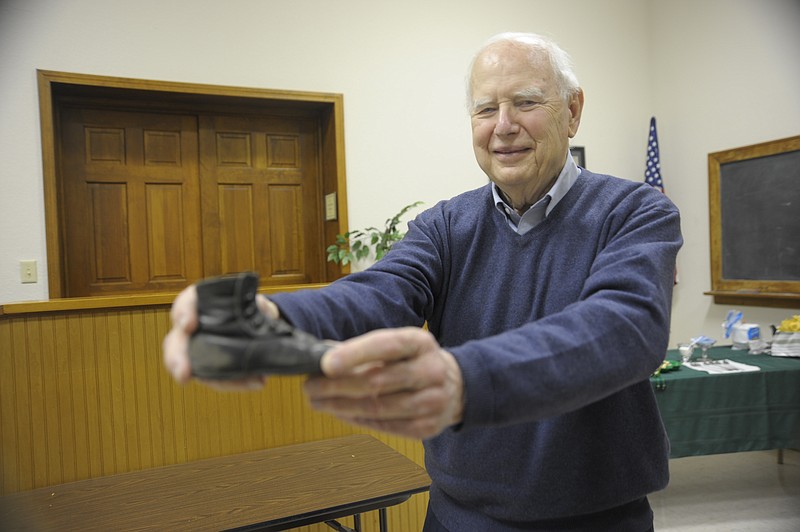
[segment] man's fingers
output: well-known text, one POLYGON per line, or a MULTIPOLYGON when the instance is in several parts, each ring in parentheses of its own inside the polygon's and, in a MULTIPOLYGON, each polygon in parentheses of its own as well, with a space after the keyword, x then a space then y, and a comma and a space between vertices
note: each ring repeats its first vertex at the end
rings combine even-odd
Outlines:
POLYGON ((323 369, 326 375, 308 379, 305 384, 305 390, 313 408, 329 413, 347 422, 408 437, 427 438, 460 421, 463 407, 463 384, 460 369, 452 355, 441 348, 431 334, 415 328, 376 331, 341 344, 330 351, 323 358, 323 369))
POLYGON ((311 400, 329 397, 367 397, 392 394, 402 391, 419 390, 440 378, 435 369, 430 369, 418 358, 405 358, 392 363, 372 362, 363 364, 349 373, 340 377, 330 378, 319 376, 309 378, 304 385, 305 391, 311 400))
POLYGON ((409 391, 363 398, 352 397, 332 397, 311 399, 311 406, 317 410, 332 413, 338 416, 367 419, 406 420, 411 418, 431 416, 440 413, 449 399, 442 388, 427 388, 419 391, 409 391))
POLYGON ((190 335, 196 329, 198 324, 197 311, 197 293, 195 285, 191 285, 180 293, 174 301, 170 312, 173 328, 177 328, 190 335))
POLYGON ((175 327, 165 336, 162 346, 165 366, 174 379, 179 383, 185 383, 189 381, 191 377, 191 372, 190 363, 187 354, 188 336, 179 329, 175 327))
POLYGON ((191 334, 197 327, 197 296, 196 287, 192 285, 180 293, 176 298, 171 308, 170 313, 172 328, 165 337, 162 344, 163 356, 165 366, 176 381, 180 383, 187 383, 191 377, 191 371, 188 353, 188 341, 191 334))
POLYGON ((418 328, 408 327, 403 329, 385 330, 377 330, 352 339, 340 344, 326 353, 321 360, 322 370, 325 375, 331 377, 338 377, 353 373, 366 366, 397 361, 414 356, 430 343, 435 344, 432 335, 418 328))
POLYGON ((260 311, 268 317, 272 319, 278 319, 280 316, 279 310, 277 306, 265 296, 262 294, 256 294, 256 304, 260 311))

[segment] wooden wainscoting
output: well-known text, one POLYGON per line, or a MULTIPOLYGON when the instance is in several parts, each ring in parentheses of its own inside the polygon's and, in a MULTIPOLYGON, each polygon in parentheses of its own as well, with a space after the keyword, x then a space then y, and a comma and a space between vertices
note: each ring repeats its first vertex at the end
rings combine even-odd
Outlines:
MULTIPOLYGON (((262 392, 218 393, 196 384, 177 386, 162 366, 161 342, 169 327, 169 303, 150 303, 165 300, 165 296, 152 297, 68 300, 2 306, 0 314, 0 495, 88 478, 357 433, 369 433, 423 466, 423 452, 420 442, 357 429, 309 409, 302 393, 300 377, 274 378, 262 392)), ((418 494, 405 503, 388 509, 390 527, 394 530, 421 530, 428 498, 427 494, 418 494)), ((378 530, 378 517, 374 511, 361 519, 366 531, 378 530)), ((329 530, 323 526, 310 526, 302 530, 329 530)))

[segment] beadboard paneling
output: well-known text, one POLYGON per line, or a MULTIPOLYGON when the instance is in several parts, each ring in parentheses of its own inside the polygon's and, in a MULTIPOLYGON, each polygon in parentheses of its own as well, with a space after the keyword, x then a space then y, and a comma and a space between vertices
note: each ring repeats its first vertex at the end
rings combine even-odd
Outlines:
MULTIPOLYGON (((168 305, 143 306, 44 312, 25 312, 0 315, 0 495, 60 483, 259 449, 336 437, 359 432, 368 432, 423 466, 423 449, 419 442, 354 428, 310 409, 302 393, 300 377, 273 378, 262 392, 219 393, 195 383, 177 386, 161 365, 161 342, 169 327, 168 305)), ((389 525, 394 530, 412 531, 421 529, 428 496, 420 493, 405 503, 389 509, 389 525)), ((361 517, 365 531, 379 530, 376 511, 361 517)), ((302 530, 329 530, 323 526, 310 526, 302 530)), ((342 523, 353 526, 351 518, 342 523)))

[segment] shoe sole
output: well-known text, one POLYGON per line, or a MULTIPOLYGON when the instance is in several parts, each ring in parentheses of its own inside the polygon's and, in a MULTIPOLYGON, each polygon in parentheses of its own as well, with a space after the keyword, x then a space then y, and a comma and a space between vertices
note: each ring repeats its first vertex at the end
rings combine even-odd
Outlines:
POLYGON ((250 376, 322 374, 320 363, 322 356, 331 346, 308 335, 298 336, 298 330, 292 336, 265 338, 233 337, 199 332, 191 336, 189 344, 189 352, 192 374, 199 378, 217 380, 229 380, 246 378, 250 376))

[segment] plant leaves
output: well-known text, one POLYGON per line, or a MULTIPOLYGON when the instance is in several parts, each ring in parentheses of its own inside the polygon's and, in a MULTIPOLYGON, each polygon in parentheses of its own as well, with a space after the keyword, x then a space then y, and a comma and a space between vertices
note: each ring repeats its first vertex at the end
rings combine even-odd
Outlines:
POLYGON ((398 231, 397 226, 404 215, 411 209, 423 204, 421 200, 404 207, 394 216, 386 220, 383 231, 371 226, 363 229, 349 231, 343 234, 337 234, 335 242, 325 249, 328 253, 327 261, 346 265, 356 260, 365 260, 374 249, 375 261, 380 260, 390 250, 393 245, 404 237, 405 233, 398 231))

